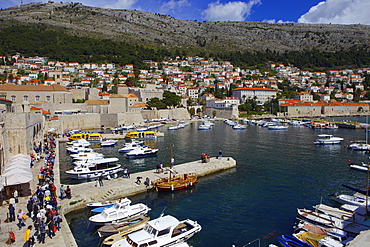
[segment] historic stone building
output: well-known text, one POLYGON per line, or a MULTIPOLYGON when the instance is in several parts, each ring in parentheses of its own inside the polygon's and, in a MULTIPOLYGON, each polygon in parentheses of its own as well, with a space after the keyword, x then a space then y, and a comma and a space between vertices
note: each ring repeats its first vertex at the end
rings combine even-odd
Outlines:
POLYGON ((312 116, 310 117, 331 116, 342 116, 361 115, 366 115, 369 111, 369 105, 365 103, 353 103, 329 102, 330 103, 323 102, 319 102, 315 103, 311 102, 301 102, 299 103, 295 102, 293 103, 284 103, 279 106, 285 111, 284 115, 287 117, 305 117, 312 116))
POLYGON ((270 88, 250 88, 242 87, 244 88, 239 88, 233 89, 232 95, 238 97, 241 103, 243 103, 247 100, 249 99, 253 99, 257 101, 258 103, 262 104, 273 99, 274 98, 276 98, 277 90, 270 88))
POLYGON ((39 85, 16 85, 8 83, 6 84, 0 84, 0 98, 11 100, 13 103, 13 112, 29 112, 30 104, 46 102, 47 103, 57 104, 61 104, 72 103, 72 96, 69 90, 57 84, 49 86, 39 85))

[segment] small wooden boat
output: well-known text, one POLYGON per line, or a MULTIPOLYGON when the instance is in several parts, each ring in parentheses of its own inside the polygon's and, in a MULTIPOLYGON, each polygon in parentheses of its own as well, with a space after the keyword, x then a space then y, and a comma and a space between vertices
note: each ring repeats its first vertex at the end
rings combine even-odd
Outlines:
POLYGON ((172 191, 184 189, 189 188, 193 186, 198 182, 196 173, 187 173, 185 174, 178 175, 171 177, 158 179, 158 180, 153 181, 153 183, 157 191, 172 191))
POLYGON ((98 235, 102 238, 106 238, 103 243, 103 244, 107 245, 111 245, 120 240, 124 238, 126 235, 144 228, 146 222, 150 220, 150 217, 146 215, 142 215, 140 216, 131 218, 131 219, 118 222, 112 224, 108 224, 103 226, 98 229, 98 235))
POLYGON ((173 167, 172 150, 172 142, 171 140, 170 147, 170 163, 169 176, 155 180, 152 182, 154 187, 155 187, 156 191, 171 191, 180 190, 192 187, 193 186, 198 182, 196 173, 187 173, 179 175, 174 175, 175 173, 172 168, 173 167))

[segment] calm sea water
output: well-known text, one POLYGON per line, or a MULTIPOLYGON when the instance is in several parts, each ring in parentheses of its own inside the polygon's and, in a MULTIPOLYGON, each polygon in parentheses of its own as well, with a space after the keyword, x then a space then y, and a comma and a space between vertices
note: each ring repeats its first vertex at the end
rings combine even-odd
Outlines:
MULTIPOLYGON (((260 237, 261 246, 266 246, 270 243, 277 243, 274 238, 262 239, 271 232, 276 231, 276 236, 283 234, 291 234, 295 220, 297 208, 309 208, 321 202, 331 205, 337 205, 329 199, 328 195, 338 191, 349 193, 341 184, 366 186, 366 174, 348 168, 349 160, 353 162, 367 162, 370 155, 363 152, 354 152, 345 148, 352 140, 365 139, 365 130, 342 129, 334 130, 315 130, 304 127, 291 126, 285 131, 273 131, 259 126, 249 125, 246 130, 234 130, 219 120, 212 130, 198 130, 198 122, 176 131, 169 131, 164 126, 160 131, 165 133, 165 136, 147 144, 161 149, 156 157, 134 160, 128 160, 116 150, 123 145, 121 140, 116 147, 96 149, 109 157, 119 157, 122 165, 134 172, 152 169, 160 162, 168 164, 169 157, 168 144, 172 140, 175 163, 182 163, 197 160, 203 152, 213 156, 217 156, 220 149, 225 156, 231 156, 237 160, 237 168, 200 178, 197 186, 193 189, 171 193, 160 193, 154 192, 138 194, 130 197, 133 203, 144 202, 152 209, 149 214, 154 219, 163 211, 180 219, 190 218, 199 222, 204 229, 190 240, 190 244, 197 247, 244 245, 260 237), (324 146, 317 146, 313 144, 318 134, 329 133, 345 138, 342 145, 324 146)), ((96 233, 97 228, 88 223, 88 210, 82 210, 67 215, 73 233, 79 246, 99 246, 99 239, 96 233)), ((61 144, 62 170, 69 166, 69 160, 61 144)), ((364 118, 352 120, 365 122, 364 118)), ((259 246, 257 241, 249 246, 259 246)), ((62 177, 66 183, 67 178, 62 177)))

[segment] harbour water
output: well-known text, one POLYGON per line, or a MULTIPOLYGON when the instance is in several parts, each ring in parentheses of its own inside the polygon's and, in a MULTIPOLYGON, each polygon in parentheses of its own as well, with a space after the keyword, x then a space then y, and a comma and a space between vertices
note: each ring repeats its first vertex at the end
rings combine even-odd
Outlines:
MULTIPOLYGON (((292 233, 297 208, 309 208, 321 202, 334 206, 338 206, 329 199, 328 195, 338 191, 351 193, 340 185, 345 184, 362 187, 366 185, 366 174, 349 168, 350 161, 355 163, 368 162, 369 154, 349 150, 344 147, 354 140, 365 139, 365 129, 312 130, 306 127, 297 127, 291 126, 285 131, 270 130, 259 126, 249 125, 246 130, 234 130, 219 120, 212 130, 198 130, 198 123, 194 123, 181 130, 169 131, 164 126, 160 131, 166 135, 146 144, 161 149, 156 157, 134 160, 128 160, 116 150, 122 146, 123 140, 115 147, 100 149, 107 157, 119 157, 123 167, 128 167, 132 173, 155 168, 155 165, 161 162, 166 166, 169 160, 168 143, 172 140, 175 163, 182 163, 200 159, 200 154, 205 153, 215 157, 221 149, 224 156, 232 156, 237 162, 237 168, 200 178, 197 186, 193 189, 171 193, 160 193, 154 192, 144 193, 130 197, 133 203, 142 202, 152 208, 149 214, 152 218, 158 217, 163 211, 180 219, 190 218, 199 222, 203 227, 202 231, 190 240, 189 244, 197 247, 220 246, 242 246, 256 239, 260 239, 261 246, 266 246, 270 243, 277 243, 273 236, 263 240, 263 237, 276 230, 275 236, 292 233), (328 133, 345 138, 342 145, 324 146, 317 146, 313 144, 318 134, 328 133)), ((99 246, 99 239, 96 233, 97 228, 88 223, 88 210, 81 210, 67 215, 70 226, 79 246, 99 246)), ((69 160, 61 144, 61 170, 69 168, 69 160)), ((61 177, 65 184, 69 182, 66 177, 61 177)), ((249 246, 259 246, 257 241, 249 246)), ((365 118, 356 120, 365 122, 365 118)))

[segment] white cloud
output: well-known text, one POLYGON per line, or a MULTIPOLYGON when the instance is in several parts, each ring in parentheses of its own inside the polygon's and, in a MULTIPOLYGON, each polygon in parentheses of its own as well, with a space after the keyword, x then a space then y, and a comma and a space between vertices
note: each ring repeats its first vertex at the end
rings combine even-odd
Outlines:
POLYGON ((328 23, 337 24, 366 24, 366 25, 370 24, 370 17, 369 13, 370 5, 370 0, 327 0, 319 3, 315 6, 311 7, 309 11, 298 19, 298 22, 305 23, 317 23, 330 24, 328 23))
POLYGON ((209 4, 207 9, 202 12, 203 18, 208 21, 244 21, 246 17, 250 15, 251 9, 254 5, 261 4, 261 0, 251 0, 247 3, 240 1, 230 2, 223 4, 218 1, 213 3, 209 4))
POLYGON ((188 0, 177 0, 179 1, 174 0, 170 0, 162 5, 159 12, 162 14, 167 14, 180 11, 180 9, 184 7, 189 6, 191 5, 188 0))
MULTIPOLYGON (((100 4, 98 5, 102 5, 103 8, 120 9, 128 9, 132 8, 132 7, 136 2, 136 0, 118 0, 114 2, 108 1, 108 3, 104 5, 105 4, 100 4)), ((96 6, 96 1, 92 1, 95 5, 96 6)), ((95 6, 93 5, 91 5, 91 6, 95 6)), ((86 2, 85 0, 84 3, 86 2)))

